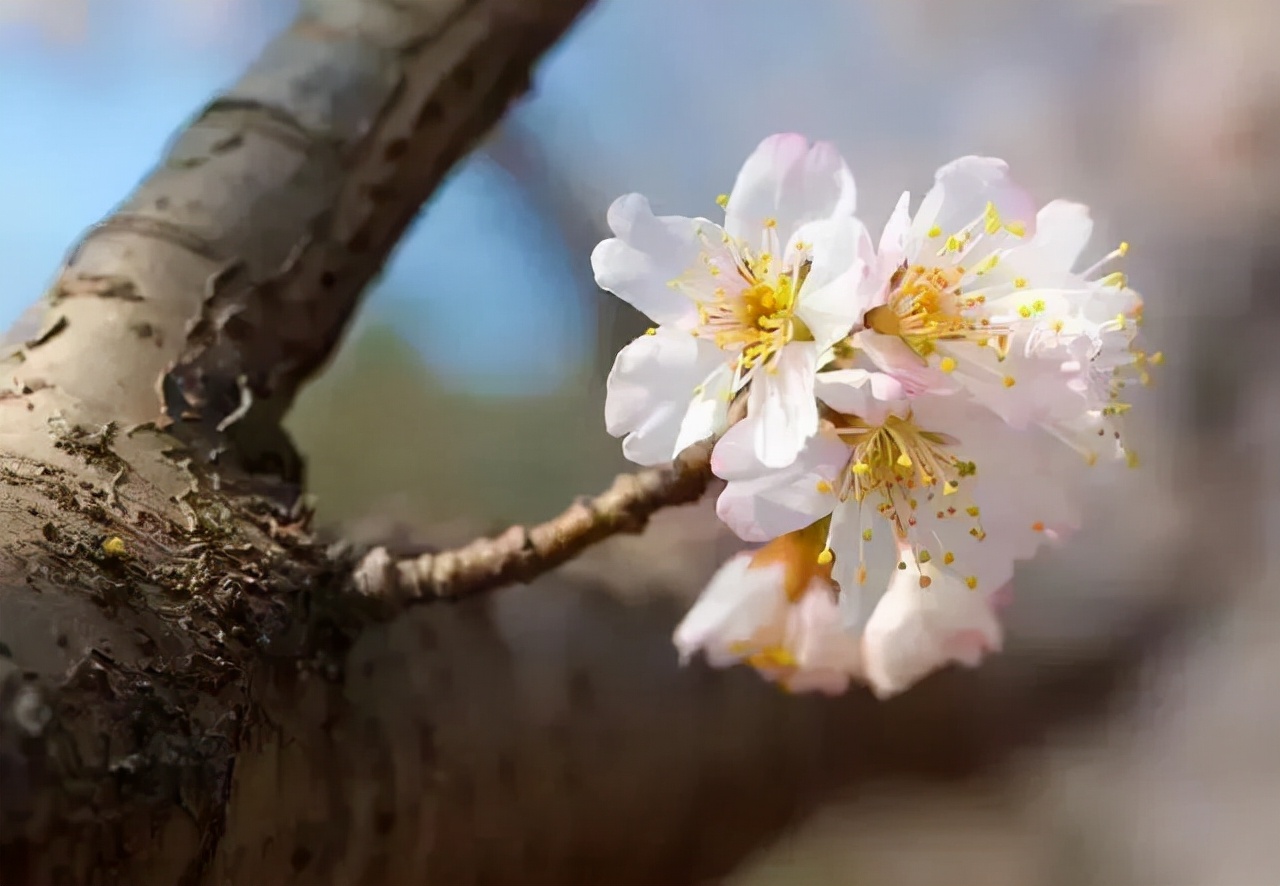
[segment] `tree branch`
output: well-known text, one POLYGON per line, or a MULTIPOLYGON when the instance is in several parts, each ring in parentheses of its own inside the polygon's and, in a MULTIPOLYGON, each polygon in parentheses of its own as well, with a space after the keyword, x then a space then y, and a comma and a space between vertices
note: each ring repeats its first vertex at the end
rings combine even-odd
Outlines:
POLYGON ((617 477, 609 489, 593 498, 581 498, 559 515, 533 527, 514 526, 495 538, 482 538, 453 550, 396 560, 381 546, 364 556, 353 577, 361 594, 402 605, 442 598, 455 598, 531 580, 567 562, 591 546, 619 533, 640 533, 652 515, 664 507, 692 503, 700 499, 712 479, 710 456, 715 441, 711 439, 687 447, 672 463, 617 477))
POLYGON ((42 330, 20 346, 13 359, 12 392, 57 387, 99 422, 142 423, 162 417, 156 389, 162 387, 168 418, 194 420, 212 436, 230 430, 237 446, 246 430, 274 429, 299 387, 331 354, 369 281, 375 276, 419 209, 451 168, 528 87, 533 62, 565 31, 591 0, 305 0, 303 12, 233 87, 212 102, 178 135, 158 165, 114 213, 87 232, 70 254, 46 300, 42 330))

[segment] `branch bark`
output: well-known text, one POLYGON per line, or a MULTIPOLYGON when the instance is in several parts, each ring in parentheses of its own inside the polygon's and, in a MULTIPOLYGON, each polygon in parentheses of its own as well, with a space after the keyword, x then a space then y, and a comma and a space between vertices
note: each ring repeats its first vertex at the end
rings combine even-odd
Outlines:
POLYGON ((385 548, 377 547, 363 558, 355 573, 355 584, 362 594, 392 604, 392 609, 415 602, 473 594, 531 580, 575 558, 589 547, 620 533, 641 533, 658 509, 695 502, 703 496, 712 478, 710 458, 714 440, 707 440, 686 448, 671 464, 619 476, 608 490, 594 497, 580 499, 555 518, 532 527, 514 526, 495 538, 481 538, 453 550, 394 560, 385 548))

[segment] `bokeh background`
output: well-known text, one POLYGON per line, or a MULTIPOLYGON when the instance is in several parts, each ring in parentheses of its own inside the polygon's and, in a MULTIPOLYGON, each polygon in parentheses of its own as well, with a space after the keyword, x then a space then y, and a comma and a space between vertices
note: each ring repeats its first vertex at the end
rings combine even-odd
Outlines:
MULTIPOLYGON (((603 379, 617 349, 646 324, 593 286, 588 260, 610 200, 629 189, 644 192, 662 213, 707 214, 759 138, 786 129, 836 141, 855 169, 863 216, 876 228, 902 189, 926 190, 935 167, 965 152, 1001 155, 1042 199, 1070 197, 1095 206, 1098 255, 1130 240, 1129 279, 1146 295, 1148 348, 1168 355, 1154 386, 1141 395, 1134 423, 1144 468, 1099 480, 1084 538, 1023 570, 1003 680, 1026 658, 1072 668, 1153 625, 1179 624, 1176 636, 1143 655, 1119 696, 961 783, 887 777, 865 783, 743 866, 738 883, 1264 886, 1280 879, 1280 598, 1269 542, 1280 542, 1280 364, 1274 352, 1280 326, 1280 56, 1273 51, 1280 13, 1269 0, 604 0, 541 65, 534 92, 434 197, 385 271, 331 370, 305 394, 292 420, 324 522, 334 527, 487 526, 550 515, 570 496, 598 487, 624 465, 602 426, 603 379)), ((293 0, 0 0, 0 325, 8 326, 44 288, 76 234, 108 212, 150 166, 172 131, 236 74, 296 11, 293 0)), ((708 566, 670 569, 675 594, 693 595, 708 566)))

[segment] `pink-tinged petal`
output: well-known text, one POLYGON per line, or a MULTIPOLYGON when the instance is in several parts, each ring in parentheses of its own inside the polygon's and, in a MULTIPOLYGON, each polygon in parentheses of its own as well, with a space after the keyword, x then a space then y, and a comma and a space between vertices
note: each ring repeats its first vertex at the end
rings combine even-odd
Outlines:
POLYGON ((720 228, 707 220, 672 216, 655 216, 646 198, 638 194, 629 194, 615 200, 608 212, 608 223, 617 237, 600 242, 593 252, 591 259, 596 281, 600 287, 615 294, 660 324, 689 326, 697 320, 697 307, 690 298, 669 286, 669 282, 690 272, 702 270, 700 258, 705 246, 697 234, 700 229, 706 230, 712 243, 721 242, 720 228))
POLYGON ((910 192, 903 192, 883 230, 878 249, 878 254, 881 264, 892 269, 901 266, 907 257, 906 252, 908 237, 911 227, 910 192))
POLYGON ((842 414, 858 416, 871 424, 880 424, 891 414, 901 416, 905 415, 909 407, 906 390, 897 379, 883 372, 871 372, 860 369, 847 369, 818 373, 815 382, 815 394, 819 400, 842 414))
POLYGON ((845 630, 833 588, 829 582, 815 578, 799 601, 792 606, 788 621, 787 643, 796 661, 796 669, 785 684, 791 692, 819 692, 831 695, 841 694, 848 689, 851 679, 859 676, 861 668, 861 649, 858 635, 845 630))
POLYGON ((878 697, 885 698, 898 694, 935 671, 951 663, 976 666, 985 654, 999 650, 1002 642, 1002 629, 985 592, 970 589, 959 575, 923 564, 924 574, 931 579, 928 587, 920 587, 920 572, 907 554, 903 556, 908 568, 896 570, 888 589, 868 621, 863 637, 863 665, 867 680, 878 697))
POLYGON ((782 567, 751 568, 752 552, 743 552, 728 560, 716 573, 674 632, 673 640, 683 664, 701 650, 713 667, 726 667, 741 661, 743 648, 776 645, 784 640, 788 605, 786 600, 782 567))
POLYGON ((767 137, 749 157, 740 171, 726 206, 726 228, 730 235, 745 242, 754 249, 760 248, 767 223, 777 223, 772 229, 784 245, 801 225, 817 219, 851 215, 856 207, 856 190, 852 174, 834 146, 826 141, 810 145, 805 136, 789 133, 767 137))
POLYGON ((966 156, 941 167, 936 174, 934 185, 926 195, 911 227, 911 240, 916 243, 930 242, 929 232, 935 227, 941 230, 941 237, 956 234, 974 222, 983 218, 988 202, 993 203, 1004 223, 1020 222, 1025 228, 1025 235, 1030 236, 1034 231, 1036 216, 1035 204, 1030 195, 1012 180, 1006 162, 995 158, 966 156))
POLYGON ((785 345, 772 363, 754 371, 748 396, 747 416, 741 423, 752 430, 754 449, 761 464, 770 468, 783 468, 793 462, 807 440, 817 432, 818 415, 813 386, 817 368, 817 349, 813 341, 785 345))
POLYGON ((1035 253, 1037 265, 1049 271, 1064 274, 1072 270, 1091 237, 1093 229, 1093 223, 1088 207, 1082 204, 1061 200, 1054 200, 1042 207, 1037 216, 1035 233, 1027 247, 1035 253))
POLYGON ((797 232, 796 239, 810 245, 811 265, 797 299, 796 312, 812 333, 819 351, 823 351, 848 335, 870 306, 864 296, 864 284, 875 262, 874 251, 869 233, 861 222, 851 217, 845 217, 808 223, 797 232))
POLYGON ((712 343, 674 330, 659 328, 655 334, 641 336, 621 350, 608 377, 605 410, 606 429, 614 436, 625 436, 623 450, 628 459, 645 466, 669 461, 685 447, 722 429, 727 417, 727 397, 733 376, 721 350, 712 343))
POLYGON ((928 393, 939 394, 949 394, 959 390, 959 385, 945 373, 930 365, 898 337, 885 335, 868 329, 857 333, 853 339, 854 346, 865 354, 877 368, 890 375, 900 383, 908 396, 913 397, 928 393))
POLYGON ((751 542, 765 542, 789 532, 805 528, 830 513, 838 500, 835 490, 849 459, 849 448, 834 435, 820 434, 810 440, 792 465, 777 471, 728 482, 717 502, 717 514, 739 537, 751 542))

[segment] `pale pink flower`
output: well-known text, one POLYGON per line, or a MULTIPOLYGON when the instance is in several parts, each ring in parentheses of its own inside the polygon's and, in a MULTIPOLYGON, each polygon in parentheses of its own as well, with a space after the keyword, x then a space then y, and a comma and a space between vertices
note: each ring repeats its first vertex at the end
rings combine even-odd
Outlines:
POLYGON ((749 387, 746 426, 762 463, 785 467, 817 428, 818 414, 813 395, 814 376, 830 347, 849 333, 861 312, 853 297, 871 261, 871 241, 854 215, 856 193, 852 175, 833 146, 788 133, 767 138, 746 161, 726 199, 724 227, 705 219, 655 215, 644 197, 634 193, 617 199, 607 217, 615 237, 599 244, 591 256, 597 282, 648 315, 658 325, 621 351, 608 378, 605 425, 611 434, 624 437, 624 454, 638 464, 667 461, 688 445, 724 429, 729 401, 749 387))

